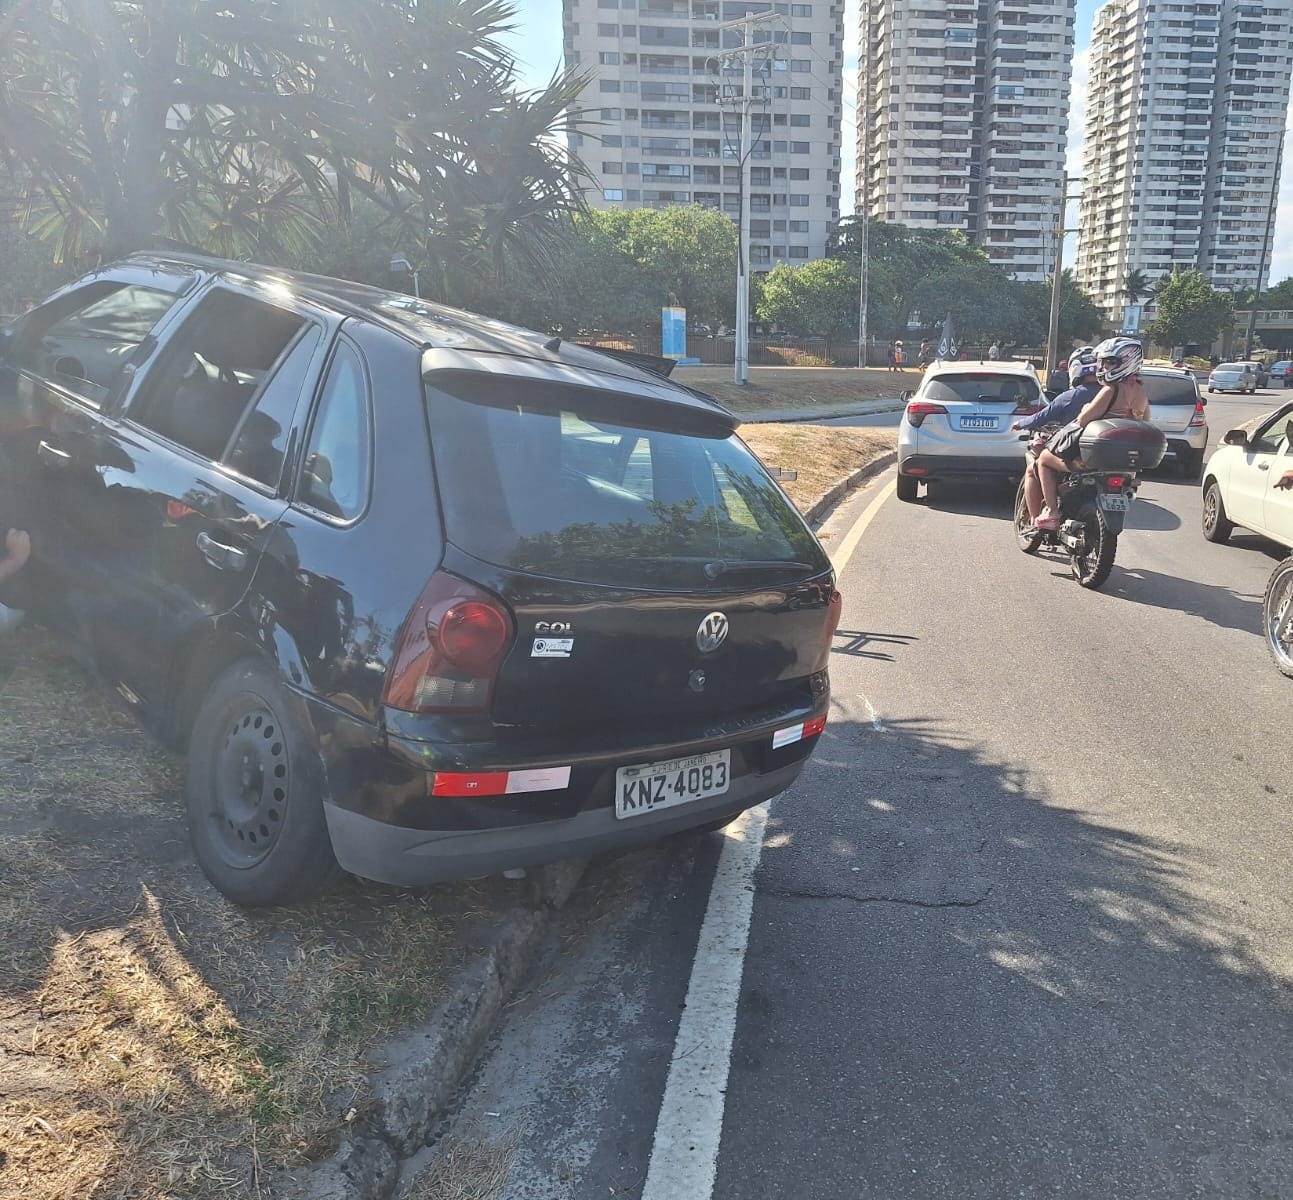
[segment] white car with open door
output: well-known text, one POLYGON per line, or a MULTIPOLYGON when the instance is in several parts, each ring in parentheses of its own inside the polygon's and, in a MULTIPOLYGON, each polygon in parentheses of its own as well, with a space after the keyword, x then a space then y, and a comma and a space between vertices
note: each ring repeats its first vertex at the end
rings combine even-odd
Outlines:
POLYGON ((1293 549, 1293 491, 1275 488, 1276 481, 1293 469, 1293 404, 1288 404, 1261 420, 1252 431, 1234 428, 1223 435, 1222 444, 1208 461, 1204 481, 1202 529, 1206 539, 1224 543, 1238 525, 1293 549))

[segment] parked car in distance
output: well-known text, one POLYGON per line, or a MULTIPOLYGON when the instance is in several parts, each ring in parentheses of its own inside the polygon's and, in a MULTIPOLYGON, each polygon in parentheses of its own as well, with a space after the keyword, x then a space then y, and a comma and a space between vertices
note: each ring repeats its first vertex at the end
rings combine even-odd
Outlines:
POLYGON ((927 367, 905 409, 899 425, 897 494, 900 500, 915 501, 919 485, 957 477, 988 476, 1011 478, 1021 475, 1025 450, 1011 427, 1014 419, 1037 412, 1045 404, 1040 382, 1031 363, 1011 361, 974 362, 941 360, 927 367))
POLYGON ((1209 438, 1206 410, 1194 375, 1173 367, 1142 367, 1141 375, 1151 407, 1150 419, 1167 437, 1167 452, 1183 478, 1199 479, 1209 438))
POLYGON ((1238 525, 1293 549, 1293 491, 1275 488, 1276 481, 1293 468, 1293 404, 1287 404, 1262 420, 1251 433, 1243 429, 1230 429, 1208 462, 1203 485, 1202 530, 1207 541, 1225 542, 1238 525))
POLYGON ((1220 364, 1211 370, 1208 379, 1207 390, 1210 394, 1216 391, 1229 391, 1254 393, 1257 388, 1257 376, 1254 364, 1247 362, 1230 362, 1220 364))
POLYGON ((1269 381, 1272 386, 1278 385, 1286 388, 1293 387, 1293 360, 1279 360, 1272 365, 1269 372, 1269 381))
POLYGON ((1265 388, 1269 381, 1269 374, 1268 369, 1265 363, 1257 360, 1242 360, 1245 364, 1253 368, 1256 378, 1256 383, 1259 388, 1265 388))
POLYGON ((27 567, 3 586, 3 600, 80 641, 144 719, 188 748, 186 799, 195 856, 214 885, 239 904, 285 903, 317 893, 343 870, 401 886, 486 874, 719 825, 793 784, 823 731, 829 699, 828 656, 841 605, 829 559, 784 494, 734 432, 735 418, 710 399, 610 354, 356 283, 198 257, 140 253, 69 285, 0 334, 0 478, 36 548, 27 567))

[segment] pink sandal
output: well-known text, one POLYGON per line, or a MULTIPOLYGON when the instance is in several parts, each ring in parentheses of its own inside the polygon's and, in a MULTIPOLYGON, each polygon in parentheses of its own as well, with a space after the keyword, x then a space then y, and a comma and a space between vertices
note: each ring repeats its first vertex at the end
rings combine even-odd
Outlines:
POLYGON ((1058 517, 1050 515, 1048 508, 1043 508, 1042 512, 1034 523, 1034 528, 1040 531, 1052 532, 1057 531, 1060 527, 1060 521, 1058 517))

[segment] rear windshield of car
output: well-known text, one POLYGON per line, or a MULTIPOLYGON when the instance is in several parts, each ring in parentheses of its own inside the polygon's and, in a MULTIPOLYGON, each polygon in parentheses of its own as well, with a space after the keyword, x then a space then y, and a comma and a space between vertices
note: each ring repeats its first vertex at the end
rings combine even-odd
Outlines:
POLYGON ((1221 363, 1213 370, 1232 372, 1242 372, 1246 369, 1243 363, 1221 363))
POLYGON ((475 557, 516 571, 590 583, 647 588, 722 591, 820 574, 830 565, 804 522, 750 451, 736 438, 678 431, 678 422, 636 414, 624 396, 527 380, 448 373, 436 375, 427 387, 434 456, 448 540, 475 557))
POLYGON ((1154 405, 1195 405, 1198 399, 1196 386, 1192 378, 1183 377, 1173 377, 1143 374, 1142 379, 1149 401, 1154 405))
POLYGON ((959 402, 978 403, 993 402, 1017 404, 1021 402, 1038 403, 1040 395, 1038 384, 1028 376, 1006 375, 989 372, 968 372, 952 374, 941 374, 925 384, 922 398, 938 403, 959 402))

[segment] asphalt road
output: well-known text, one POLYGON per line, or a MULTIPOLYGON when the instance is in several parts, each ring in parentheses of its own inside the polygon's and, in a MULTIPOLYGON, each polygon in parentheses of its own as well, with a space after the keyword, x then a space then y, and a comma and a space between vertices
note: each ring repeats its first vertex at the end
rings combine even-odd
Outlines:
MULTIPOLYGON (((834 711, 821 745, 797 786, 773 806, 756 886, 713 1196, 726 1200, 1014 1197, 1293 1197, 1293 818, 1288 752, 1291 687, 1271 666, 1257 631, 1261 591, 1279 552, 1244 534, 1219 547, 1200 537, 1198 486, 1157 478, 1144 484, 1104 590, 1079 589, 1059 557, 1026 557, 1014 546, 1006 491, 946 488, 933 503, 883 503, 840 580, 846 601, 833 664, 834 711)), ((433 1153, 510 1169, 490 1195, 502 1200, 571 1200, 640 1195, 720 836, 710 835, 598 862, 433 1153)), ((1214 444, 1225 429, 1280 402, 1279 395, 1210 398, 1214 444)), ((825 543, 834 546, 891 476, 881 478, 826 522, 825 543)))

